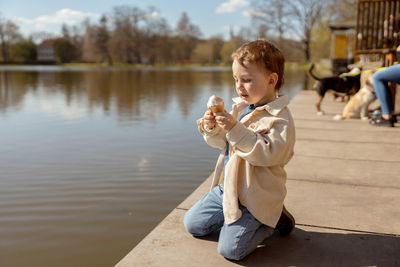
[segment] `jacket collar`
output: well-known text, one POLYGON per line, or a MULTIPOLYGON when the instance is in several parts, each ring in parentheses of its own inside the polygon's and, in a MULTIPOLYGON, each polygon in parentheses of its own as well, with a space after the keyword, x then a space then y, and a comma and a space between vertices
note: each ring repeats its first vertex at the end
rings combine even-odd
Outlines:
MULTIPOLYGON (((277 116, 281 111, 284 108, 289 104, 289 100, 287 96, 283 95, 278 97, 274 100, 262 106, 256 107, 256 110, 265 110, 269 113, 274 116, 277 116)), ((239 97, 237 97, 232 99, 234 103, 238 105, 239 106, 243 106, 248 105, 239 97)))

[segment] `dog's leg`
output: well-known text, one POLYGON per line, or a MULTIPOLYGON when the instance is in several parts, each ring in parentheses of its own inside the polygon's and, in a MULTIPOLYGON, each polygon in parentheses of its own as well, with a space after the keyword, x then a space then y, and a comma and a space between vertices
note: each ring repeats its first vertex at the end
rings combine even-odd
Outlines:
POLYGON ((360 116, 361 120, 368 120, 368 105, 364 105, 361 107, 360 116))
POLYGON ((320 96, 319 94, 318 99, 316 105, 317 111, 317 115, 324 115, 324 113, 321 109, 321 104, 324 97, 325 96, 320 96))

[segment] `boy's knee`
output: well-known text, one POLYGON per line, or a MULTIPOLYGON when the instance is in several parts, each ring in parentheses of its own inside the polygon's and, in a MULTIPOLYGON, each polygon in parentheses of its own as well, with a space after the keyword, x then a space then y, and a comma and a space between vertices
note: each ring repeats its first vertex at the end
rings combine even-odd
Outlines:
POLYGON ((192 233, 194 229, 193 224, 189 211, 187 211, 184 216, 184 225, 187 232, 193 235, 192 233))
POLYGON ((192 215, 191 217, 191 215, 190 210, 186 212, 184 216, 184 225, 187 232, 194 236, 200 236, 204 235, 204 231, 201 226, 197 222, 197 220, 194 220, 192 215))
POLYGON ((224 243, 220 242, 218 244, 218 253, 226 258, 230 260, 234 260, 238 261, 242 259, 247 256, 245 249, 239 247, 232 244, 231 245, 227 244, 222 244, 224 243))

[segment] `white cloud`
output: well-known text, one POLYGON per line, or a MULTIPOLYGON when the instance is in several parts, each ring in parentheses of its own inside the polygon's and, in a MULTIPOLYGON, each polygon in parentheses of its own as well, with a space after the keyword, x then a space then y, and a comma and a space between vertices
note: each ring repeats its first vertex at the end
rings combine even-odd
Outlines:
POLYGON ((28 24, 33 23, 33 20, 31 19, 29 19, 21 17, 15 17, 12 19, 14 23, 21 24, 28 24))
POLYGON ((260 17, 265 16, 265 14, 261 12, 254 9, 248 9, 244 11, 243 12, 242 14, 247 17, 254 17, 252 16, 260 17))
POLYGON ((148 13, 147 12, 144 16, 147 18, 158 18, 163 16, 159 13, 160 12, 154 11, 152 12, 148 13))
POLYGON ((20 30, 25 34, 28 34, 35 31, 59 32, 62 24, 64 23, 68 25, 75 25, 81 22, 86 18, 93 19, 100 19, 100 14, 78 11, 80 10, 74 10, 67 8, 63 8, 50 15, 43 15, 32 19, 21 17, 14 17, 13 20, 16 24, 20 26, 20 30))
POLYGON ((28 96, 25 101, 25 109, 30 112, 38 112, 47 114, 47 115, 60 117, 66 121, 70 121, 82 118, 88 115, 87 110, 81 105, 83 104, 73 101, 67 105, 65 102, 64 96, 60 94, 49 95, 48 93, 44 92, 37 92, 41 100, 40 101, 34 100, 38 97, 29 95, 28 96))
POLYGON ((217 13, 219 14, 224 13, 231 13, 235 12, 238 7, 244 7, 249 5, 250 4, 249 1, 245 0, 228 0, 228 1, 223 3, 217 7, 216 12, 217 13))
POLYGON ((82 21, 83 19, 88 18, 98 18, 101 16, 98 14, 92 13, 69 9, 70 8, 66 8, 59 10, 53 15, 46 15, 40 16, 35 19, 35 22, 37 22, 45 24, 60 24, 65 23, 71 25, 76 24, 82 21))

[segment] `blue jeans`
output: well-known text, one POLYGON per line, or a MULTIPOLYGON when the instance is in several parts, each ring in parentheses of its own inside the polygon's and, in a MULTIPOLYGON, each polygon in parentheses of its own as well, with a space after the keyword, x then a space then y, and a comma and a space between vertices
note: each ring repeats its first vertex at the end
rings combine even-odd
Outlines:
POLYGON ((388 82, 400 83, 400 64, 397 64, 376 72, 373 75, 373 83, 374 89, 379 100, 381 104, 382 114, 391 114, 394 109, 392 97, 391 92, 388 85, 388 82))
POLYGON ((224 223, 224 218, 222 205, 223 193, 223 185, 215 187, 187 211, 184 217, 184 224, 187 231, 194 236, 198 237, 207 235, 214 231, 220 230, 218 245, 218 252, 225 257, 231 260, 241 260, 257 248, 265 238, 269 237, 274 233, 274 229, 261 223, 248 211, 246 207, 238 205, 242 212, 242 217, 237 221, 228 225, 224 223))

